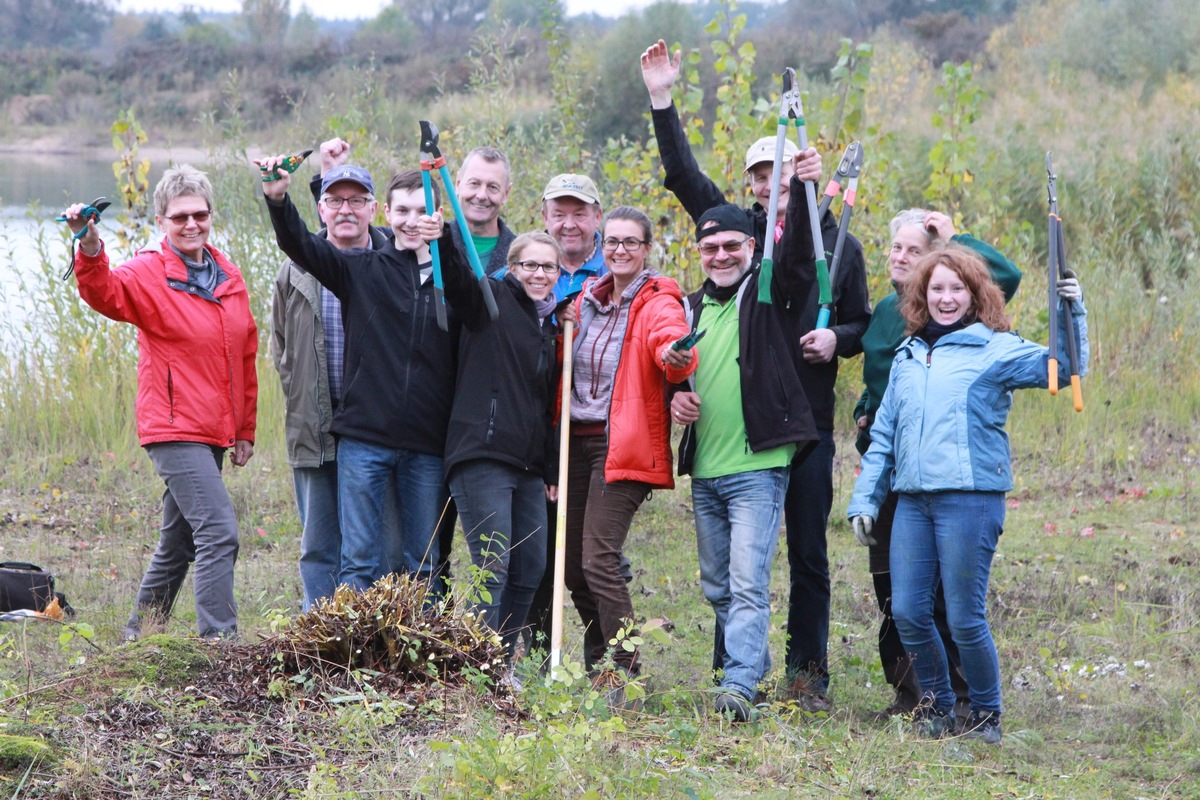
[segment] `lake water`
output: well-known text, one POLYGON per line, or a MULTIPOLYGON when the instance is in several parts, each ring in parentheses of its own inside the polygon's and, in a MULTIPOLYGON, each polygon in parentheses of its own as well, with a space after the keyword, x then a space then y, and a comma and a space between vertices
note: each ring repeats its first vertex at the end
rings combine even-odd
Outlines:
MULTIPOLYGON (((60 238, 65 225, 53 219, 72 202, 88 202, 100 196, 107 196, 110 201, 116 201, 116 181, 112 169, 113 158, 81 158, 63 154, 31 153, 0 151, 0 348, 10 352, 17 330, 29 326, 32 336, 37 336, 37 320, 29 319, 32 296, 42 283, 42 250, 52 261, 56 274, 61 275, 69 263, 68 245, 60 238)), ((152 187, 168 164, 164 161, 151 166, 150 180, 152 187)), ((101 218, 101 231, 112 230, 111 223, 101 218)))

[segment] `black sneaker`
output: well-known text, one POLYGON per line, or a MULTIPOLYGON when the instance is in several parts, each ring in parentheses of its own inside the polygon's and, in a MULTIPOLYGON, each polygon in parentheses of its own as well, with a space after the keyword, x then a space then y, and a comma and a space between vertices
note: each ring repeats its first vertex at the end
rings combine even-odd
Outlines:
POLYGON ((717 697, 714 704, 714 709, 717 715, 725 717, 734 722, 743 723, 751 721, 756 717, 758 712, 752 704, 739 692, 731 690, 721 692, 717 697))
POLYGON ((954 735, 954 715, 940 709, 932 703, 932 698, 926 697, 921 702, 913 711, 913 731, 917 736, 930 739, 940 739, 954 735))
POLYGON ((963 738, 979 739, 988 744, 993 745, 999 745, 1002 737, 1001 716, 999 712, 987 711, 972 709, 964 727, 963 738))

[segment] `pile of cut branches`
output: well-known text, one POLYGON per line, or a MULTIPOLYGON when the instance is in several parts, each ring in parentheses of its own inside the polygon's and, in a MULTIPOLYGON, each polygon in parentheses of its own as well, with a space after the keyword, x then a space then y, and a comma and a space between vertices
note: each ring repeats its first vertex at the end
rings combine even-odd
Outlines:
POLYGON ((452 595, 433 601, 425 582, 391 574, 362 592, 341 585, 332 596, 318 602, 280 634, 263 642, 260 647, 279 654, 281 670, 292 675, 306 670, 322 674, 360 670, 379 672, 405 684, 436 682, 459 685, 468 672, 490 677, 494 687, 504 662, 504 650, 499 638, 475 611, 452 595))

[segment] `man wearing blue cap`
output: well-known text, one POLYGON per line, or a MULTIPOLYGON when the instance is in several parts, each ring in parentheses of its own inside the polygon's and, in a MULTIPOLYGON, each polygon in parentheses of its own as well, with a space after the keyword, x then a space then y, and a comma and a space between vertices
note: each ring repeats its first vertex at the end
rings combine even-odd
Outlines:
MULTIPOLYGON (((447 499, 441 464, 456 374, 459 322, 449 313, 449 332, 437 326, 429 243, 440 238, 440 254, 446 269, 463 258, 438 215, 426 216, 420 170, 408 170, 391 177, 383 210, 394 236, 377 249, 340 249, 332 240, 350 229, 349 221, 334 216, 327 237, 309 232, 287 195, 291 175, 279 168, 281 155, 254 162, 279 177, 262 185, 279 247, 340 300, 345 340, 342 386, 329 430, 337 439, 338 512, 341 537, 338 583, 363 590, 389 571, 410 571, 429 581, 439 556, 435 531, 447 499), (395 498, 399 541, 390 541, 387 496, 395 498)), ((321 205, 345 210, 359 204, 366 224, 376 207, 365 182, 370 176, 359 168, 341 163, 322 175, 321 205)))
MULTIPOLYGON (((286 258, 277 276, 272 304, 271 355, 284 389, 286 446, 302 528, 299 569, 303 593, 303 610, 308 611, 316 601, 334 594, 340 568, 341 531, 338 519, 336 441, 329 428, 341 396, 345 344, 340 301, 298 263, 286 258)), ((359 248, 380 249, 388 242, 383 232, 371 225, 377 209, 372 178, 364 168, 346 164, 350 146, 338 137, 321 144, 322 174, 313 180, 324 237, 341 251, 359 248)))

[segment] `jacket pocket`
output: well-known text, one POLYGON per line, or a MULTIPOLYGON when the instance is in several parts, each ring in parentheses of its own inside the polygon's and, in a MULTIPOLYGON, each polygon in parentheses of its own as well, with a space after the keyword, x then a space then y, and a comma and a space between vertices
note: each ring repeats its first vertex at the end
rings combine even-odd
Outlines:
POLYGON ((168 422, 174 425, 175 417, 175 409, 176 405, 172 367, 170 363, 168 363, 166 379, 166 384, 168 404, 168 422))

